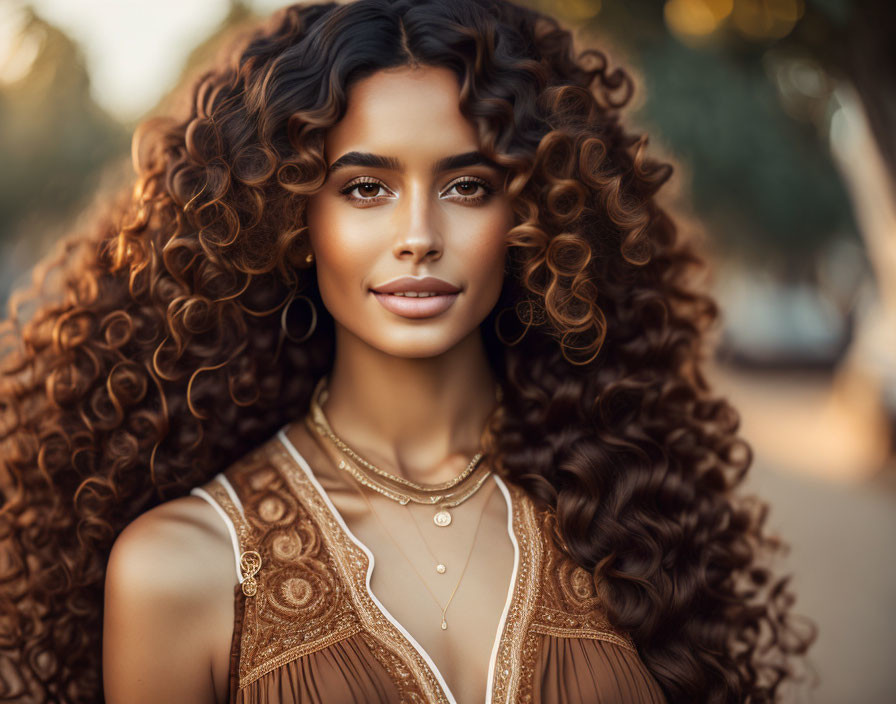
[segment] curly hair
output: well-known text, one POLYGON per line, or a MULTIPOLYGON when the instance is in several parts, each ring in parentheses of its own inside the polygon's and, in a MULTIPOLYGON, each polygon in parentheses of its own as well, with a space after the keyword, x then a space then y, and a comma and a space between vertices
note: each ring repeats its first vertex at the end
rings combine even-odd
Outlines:
POLYGON ((0 536, 3 568, 0 701, 101 702, 101 631, 105 565, 115 537, 135 516, 206 481, 307 409, 314 383, 331 365, 334 329, 303 256, 308 248, 305 203, 325 182, 324 134, 344 113, 351 83, 382 68, 418 64, 448 67, 461 81, 461 111, 476 127, 484 153, 509 170, 506 185, 515 217, 508 239, 508 273, 498 304, 481 326, 491 363, 504 391, 503 409, 491 419, 486 448, 500 472, 548 510, 556 543, 592 574, 612 624, 628 633, 670 702, 770 702, 779 699, 782 683, 797 679, 791 660, 815 640, 817 627, 788 613, 795 597, 762 560, 788 545, 763 531, 768 504, 735 492, 752 462, 752 448, 738 436, 739 415, 725 399, 713 395, 700 369, 709 329, 720 313, 715 301, 694 286, 694 271, 708 266, 655 197, 674 169, 646 155, 647 137, 626 133, 618 116, 633 94, 633 78, 594 47, 579 51, 570 31, 548 16, 505 0, 361 0, 286 7, 242 37, 190 86, 183 114, 149 119, 136 129, 132 152, 136 177, 83 232, 64 238, 9 302, 0 384, 0 536), (298 291, 305 291, 323 312, 312 337, 300 344, 284 343, 279 313, 298 291), (28 301, 34 306, 27 320, 18 311, 28 301))

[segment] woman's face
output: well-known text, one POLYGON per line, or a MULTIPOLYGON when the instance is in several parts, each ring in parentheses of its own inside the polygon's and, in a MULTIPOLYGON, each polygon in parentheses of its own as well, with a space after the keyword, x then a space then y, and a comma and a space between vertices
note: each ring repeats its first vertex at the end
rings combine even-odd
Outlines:
POLYGON ((323 189, 310 198, 306 214, 321 296, 338 327, 391 356, 426 357, 441 354, 475 331, 497 302, 502 286, 506 250, 505 237, 512 224, 512 210, 502 190, 503 171, 477 154, 477 131, 459 112, 459 86, 454 73, 441 67, 385 69, 351 86, 345 117, 328 131, 324 149, 330 171, 323 189), (411 290, 439 295, 413 297, 375 291, 408 276, 411 290), (441 283, 419 280, 435 276, 441 283))

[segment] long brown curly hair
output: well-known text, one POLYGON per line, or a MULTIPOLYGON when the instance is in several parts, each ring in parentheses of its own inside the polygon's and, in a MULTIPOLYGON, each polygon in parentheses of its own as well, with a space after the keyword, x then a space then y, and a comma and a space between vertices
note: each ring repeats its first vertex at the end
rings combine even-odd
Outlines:
POLYGON ((740 416, 725 399, 713 396, 700 367, 718 306, 693 280, 706 261, 655 198, 673 168, 646 155, 647 138, 626 133, 618 116, 632 95, 633 79, 594 48, 578 51, 570 32, 548 16, 504 0, 360 0, 286 7, 244 37, 191 85, 185 115, 146 120, 132 141, 136 180, 95 219, 89 232, 68 237, 35 269, 32 283, 10 299, 0 374, 0 538, 2 549, 0 676, 2 701, 101 702, 101 632, 105 565, 114 539, 137 515, 209 479, 307 409, 312 388, 333 360, 333 327, 304 258, 308 246, 303 208, 325 180, 324 134, 344 114, 349 85, 381 68, 417 63, 451 68, 461 81, 461 110, 477 127, 483 152, 504 167, 516 222, 508 234, 508 273, 499 303, 481 326, 490 359, 504 392, 504 412, 495 416, 487 450, 504 476, 522 486, 553 518, 555 538, 575 561, 592 572, 613 625, 628 633, 670 702, 772 702, 795 673, 791 656, 805 653, 817 634, 812 620, 800 634, 787 577, 776 579, 761 561, 787 544, 762 532, 768 505, 734 493, 753 460, 750 446, 736 435, 740 416), (312 337, 299 345, 284 340, 280 312, 296 292, 309 294, 323 313, 312 337))

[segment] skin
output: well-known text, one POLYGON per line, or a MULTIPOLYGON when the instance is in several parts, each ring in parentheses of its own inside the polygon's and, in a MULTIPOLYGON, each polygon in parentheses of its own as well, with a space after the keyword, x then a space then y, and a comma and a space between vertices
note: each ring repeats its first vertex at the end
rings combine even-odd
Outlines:
POLYGON ((403 170, 350 166, 332 173, 322 191, 309 202, 307 218, 321 296, 336 325, 336 355, 325 409, 334 431, 367 458, 415 481, 437 483, 457 476, 475 452, 483 425, 494 404, 494 381, 477 327, 496 304, 502 286, 506 253, 505 235, 512 225, 510 203, 500 190, 503 174, 492 166, 474 166, 431 174, 432 166, 441 158, 477 150, 476 129, 460 114, 458 78, 446 68, 403 68, 379 72, 354 86, 346 116, 326 135, 325 152, 329 165, 349 152, 366 152, 398 158, 403 170), (411 320, 386 310, 368 289, 402 275, 434 275, 461 287, 461 294, 448 310, 433 318, 411 320), (359 178, 374 179, 381 185, 355 188, 351 194, 360 200, 349 201, 339 192, 359 178), (485 189, 464 179, 470 177, 487 180, 498 192, 476 202, 485 189))
MULTIPOLYGON (((502 286, 511 209, 501 190, 503 175, 497 167, 484 164, 433 173, 433 166, 446 157, 478 150, 475 129, 458 110, 459 88, 455 75, 445 68, 401 68, 378 72, 351 87, 345 117, 328 132, 324 148, 328 165, 350 152, 366 152, 396 158, 400 168, 345 167, 331 172, 321 191, 310 198, 306 217, 322 299, 335 320, 336 352, 325 411, 336 433, 377 466, 421 483, 441 483, 461 473, 478 447, 483 424, 495 404, 495 382, 479 335, 479 325, 496 304, 502 286), (368 289, 405 274, 444 278, 462 289, 452 307, 437 316, 414 320, 387 311, 368 289), (351 189, 351 201, 341 191, 358 178, 378 184, 351 189), (482 178, 495 192, 477 200, 486 191, 469 180, 482 178)), ((220 517, 200 497, 186 496, 160 505, 136 518, 115 541, 107 567, 103 643, 104 690, 108 704, 226 702, 236 580, 231 539, 220 517)), ((475 545, 492 545, 491 568, 472 566, 451 609, 484 608, 491 616, 460 630, 440 631, 431 613, 410 607, 419 600, 419 583, 411 600, 403 588, 411 577, 399 554, 378 547, 372 589, 431 654, 461 701, 483 700, 488 654, 505 596, 494 580, 507 584, 513 555, 506 531, 506 508, 493 487, 478 493, 464 506, 484 519, 475 545), (465 651, 476 667, 456 661, 462 643, 482 645, 465 651)), ((360 504, 313 439, 295 422, 289 435, 346 517, 360 504)), ((473 540, 472 524, 461 533, 425 527, 452 564, 461 564, 473 540)), ((356 532, 369 546, 375 540, 368 520, 356 532)))

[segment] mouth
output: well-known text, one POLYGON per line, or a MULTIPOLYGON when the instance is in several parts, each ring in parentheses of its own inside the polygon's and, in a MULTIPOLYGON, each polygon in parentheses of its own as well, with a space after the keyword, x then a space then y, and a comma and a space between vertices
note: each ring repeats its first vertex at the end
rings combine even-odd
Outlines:
POLYGON ((370 289, 371 292, 385 309, 395 314, 408 318, 426 318, 436 316, 448 310, 459 296, 459 291, 447 293, 435 292, 417 292, 411 291, 390 293, 382 292, 370 289))

